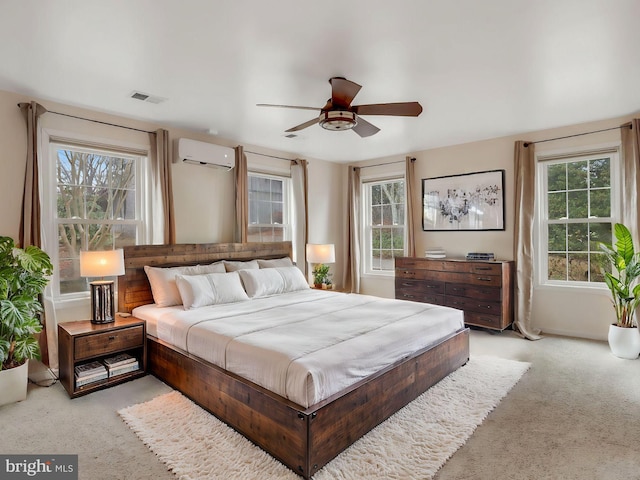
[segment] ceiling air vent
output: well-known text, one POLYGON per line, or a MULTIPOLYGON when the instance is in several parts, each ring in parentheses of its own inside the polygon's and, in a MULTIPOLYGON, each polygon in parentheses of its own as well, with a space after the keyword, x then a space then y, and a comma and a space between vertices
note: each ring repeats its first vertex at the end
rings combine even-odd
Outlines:
POLYGON ((157 104, 164 102, 166 99, 161 97, 155 96, 150 95, 142 92, 137 91, 133 91, 130 96, 130 98, 150 103, 157 104))

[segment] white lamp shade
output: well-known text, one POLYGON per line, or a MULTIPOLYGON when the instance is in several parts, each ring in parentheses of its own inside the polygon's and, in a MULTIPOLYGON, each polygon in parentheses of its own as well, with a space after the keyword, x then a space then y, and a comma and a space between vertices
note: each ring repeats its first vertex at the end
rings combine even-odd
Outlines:
POLYGON ((335 253, 334 244, 307 244, 306 249, 307 261, 310 263, 314 263, 318 264, 323 263, 335 263, 335 253))
POLYGON ((83 277, 104 277, 124 275, 125 271, 123 253, 123 249, 117 249, 105 251, 80 251, 80 275, 83 277))

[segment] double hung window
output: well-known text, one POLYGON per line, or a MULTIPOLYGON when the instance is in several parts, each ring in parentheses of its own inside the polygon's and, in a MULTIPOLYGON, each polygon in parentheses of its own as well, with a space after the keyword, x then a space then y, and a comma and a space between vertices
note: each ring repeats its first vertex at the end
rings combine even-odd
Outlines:
POLYGON ((287 177, 253 173, 249 173, 248 179, 249 193, 249 220, 247 240, 251 242, 277 242, 291 240, 291 207, 290 202, 291 196, 291 180, 287 177))
POLYGON ((595 154, 574 156, 551 160, 539 161, 539 176, 542 193, 540 209, 541 283, 549 285, 590 285, 604 281, 603 273, 608 267, 598 246, 599 242, 611 243, 612 237, 612 226, 618 217, 618 156, 615 151, 595 154))

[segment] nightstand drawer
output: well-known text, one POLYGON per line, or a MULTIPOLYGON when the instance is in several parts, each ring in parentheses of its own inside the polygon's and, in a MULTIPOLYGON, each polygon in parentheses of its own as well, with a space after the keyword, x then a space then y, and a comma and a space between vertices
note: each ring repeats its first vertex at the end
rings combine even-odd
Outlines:
POLYGON ((144 331, 143 326, 135 326, 133 327, 123 328, 107 332, 83 336, 75 338, 75 360, 81 360, 141 346, 144 344, 144 331))

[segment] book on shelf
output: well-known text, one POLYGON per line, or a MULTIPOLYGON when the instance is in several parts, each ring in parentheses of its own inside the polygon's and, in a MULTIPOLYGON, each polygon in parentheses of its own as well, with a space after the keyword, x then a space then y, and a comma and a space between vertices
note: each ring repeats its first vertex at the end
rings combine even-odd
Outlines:
POLYGON ((74 370, 77 378, 82 378, 106 372, 106 368, 105 365, 98 361, 93 361, 87 363, 75 366, 74 370))
POLYGON ((134 362, 121 365, 114 367, 109 367, 109 378, 139 370, 139 363, 136 359, 134 362))
POLYGON ((131 355, 126 353, 122 353, 111 357, 105 358, 103 361, 107 368, 111 368, 134 363, 137 363, 137 359, 131 355))
POLYGON ((78 377, 77 374, 75 380, 76 382, 76 388, 105 381, 109 376, 108 371, 107 373, 106 367, 103 372, 98 373, 82 377, 78 377))

